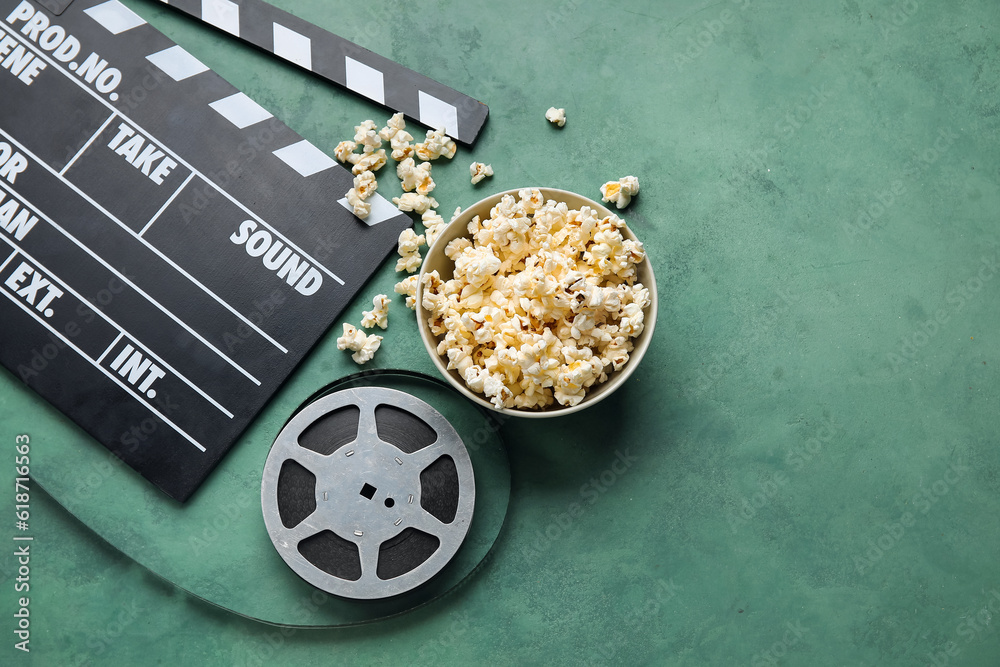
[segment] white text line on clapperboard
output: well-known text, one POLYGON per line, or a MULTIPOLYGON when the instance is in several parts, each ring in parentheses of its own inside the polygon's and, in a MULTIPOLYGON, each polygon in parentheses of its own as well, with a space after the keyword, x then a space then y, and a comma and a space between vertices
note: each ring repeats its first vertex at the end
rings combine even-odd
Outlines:
POLYGON ((29 165, 28 159, 6 142, 0 141, 0 177, 13 185, 18 174, 22 173, 29 165))
MULTIPOLYGON (((52 23, 47 15, 27 0, 23 0, 5 19, 7 24, 13 27, 22 22, 18 32, 60 63, 68 63, 68 68, 87 83, 93 85, 98 92, 109 95, 113 101, 118 97, 113 92, 122 81, 122 72, 112 66, 96 52, 91 52, 81 63, 75 60, 82 48, 80 41, 60 26, 52 23)), ((7 32, 0 39, 0 66, 26 85, 31 85, 37 75, 46 68, 47 64, 41 56, 33 52, 13 33, 7 32)))

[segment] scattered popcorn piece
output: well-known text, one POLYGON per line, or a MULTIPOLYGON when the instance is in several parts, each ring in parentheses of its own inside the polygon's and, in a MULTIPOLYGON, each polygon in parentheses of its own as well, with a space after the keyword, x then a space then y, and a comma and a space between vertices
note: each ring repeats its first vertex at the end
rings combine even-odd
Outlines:
POLYGON ((378 294, 373 299, 373 309, 370 311, 363 311, 363 318, 360 325, 364 328, 373 328, 377 326, 384 330, 387 329, 388 305, 391 301, 385 294, 378 294))
POLYGON ((431 177, 431 171, 432 165, 427 162, 421 162, 418 166, 415 162, 412 157, 407 157, 401 161, 397 168, 397 175, 401 180, 401 187, 406 192, 410 192, 415 190, 418 194, 425 195, 429 194, 435 187, 435 183, 431 177))
POLYGON ((385 128, 384 126, 379 132, 380 138, 388 142, 401 131, 404 131, 406 126, 403 112, 399 112, 390 117, 385 128))
POLYGON ((375 123, 371 120, 366 120, 360 125, 355 127, 355 131, 354 142, 362 147, 363 153, 371 153, 381 147, 382 141, 376 128, 375 123))
POLYGON ((398 272, 403 271, 411 273, 417 270, 420 266, 422 258, 419 252, 419 247, 425 244, 425 239, 424 235, 418 235, 411 229, 407 228, 402 231, 398 239, 398 252, 400 257, 397 261, 395 270, 398 272))
POLYGON ((375 131, 377 127, 373 120, 368 119, 362 122, 359 126, 355 126, 356 137, 354 141, 361 141, 361 139, 357 138, 359 134, 360 135, 366 134, 369 131, 375 131))
POLYGON ((411 192, 415 187, 415 178, 414 173, 416 164, 413 158, 406 158, 397 165, 396 171, 397 176, 401 181, 401 186, 404 192, 411 192))
POLYGON ((339 350, 358 350, 363 345, 365 334, 352 325, 344 322, 343 327, 343 334, 337 340, 337 346, 339 350))
POLYGON ((343 335, 337 339, 337 346, 339 350, 348 350, 355 351, 351 358, 359 365, 371 360, 381 344, 382 336, 374 335, 367 335, 348 323, 343 323, 343 335))
POLYGON ((489 176, 493 176, 494 172, 492 166, 479 162, 473 162, 470 166, 471 184, 477 184, 485 178, 489 176))
POLYGON ((428 210, 422 214, 422 222, 426 227, 435 226, 446 226, 444 219, 434 210, 428 210))
POLYGON ((615 203, 617 209, 624 209, 630 202, 632 197, 639 193, 639 184, 638 179, 634 176, 626 176, 618 181, 605 183, 600 189, 602 194, 602 201, 615 203))
POLYGON ((398 294, 406 296, 406 306, 412 310, 416 310, 416 293, 419 275, 411 275, 394 285, 394 291, 398 294))
POLYGON ((397 113, 390 118, 386 126, 379 131, 379 136, 384 140, 390 142, 391 150, 391 156, 396 162, 414 156, 414 147, 409 143, 413 140, 413 136, 405 130, 405 121, 402 113, 397 113))
MULTIPOLYGON (((608 374, 624 367, 634 346, 632 340, 644 330, 644 310, 650 301, 649 291, 636 280, 636 265, 646 259, 642 244, 624 237, 625 222, 613 214, 602 218, 589 207, 571 211, 566 204, 545 200, 537 189, 522 189, 516 197, 506 194, 485 219, 473 218, 468 225, 468 235, 456 238, 445 247, 445 255, 455 263, 450 279, 443 280, 436 270, 421 275, 421 307, 427 311, 429 328, 437 338, 437 352, 447 359, 447 369, 457 371, 472 391, 482 394, 497 408, 541 409, 553 404, 568 406, 580 404, 591 386, 608 380, 608 374)), ((397 292, 416 291, 412 276, 397 286, 397 292)), ((618 190, 637 191, 637 183, 623 178, 618 190)))
POLYGON ((454 141, 445 135, 444 129, 437 129, 432 131, 428 131, 424 142, 418 143, 415 147, 415 153, 418 158, 425 161, 430 161, 443 156, 451 160, 456 153, 457 147, 454 141))
POLYGON ((630 196, 636 196, 639 192, 639 183, 637 177, 629 175, 631 176, 626 176, 620 179, 621 187, 622 191, 630 196))
MULTIPOLYGON (((369 216, 371 211, 371 204, 361 197, 356 187, 352 187, 347 193, 346 197, 349 205, 353 207, 354 214, 363 220, 369 216)), ((369 174, 372 172, 362 172, 369 174)))
POLYGON ((454 221, 458 218, 462 211, 461 207, 457 207, 454 212, 449 222, 449 224, 454 221))
POLYGON ((334 148, 334 155, 339 162, 343 163, 348 162, 357 146, 357 145, 354 141, 342 141, 334 148))
POLYGON ((370 213, 371 209, 371 204, 365 201, 374 193, 378 186, 377 181, 373 173, 369 171, 365 171, 355 176, 353 183, 354 187, 349 190, 346 196, 348 202, 353 208, 355 215, 362 219, 366 219, 370 213))
POLYGON ((390 140, 391 150, 391 157, 397 161, 412 157, 415 153, 415 148, 410 143, 413 138, 408 132, 402 131, 390 140))
POLYGON ((560 127, 564 127, 566 120, 565 109, 561 108, 550 107, 545 114, 546 119, 550 122, 560 127))
POLYGON ((422 262, 422 258, 419 252, 415 252, 408 255, 404 255, 399 258, 395 267, 395 272, 400 272, 404 271, 408 273, 413 273, 418 270, 422 262))
POLYGON ((355 164, 351 171, 356 175, 366 171, 377 171, 383 167, 386 163, 386 154, 384 149, 380 149, 376 151, 367 153, 360 155, 354 153, 351 157, 351 161, 355 164), (355 156, 358 159, 354 160, 355 156))
POLYGON ((375 353, 379 349, 383 336, 371 334, 367 336, 364 343, 361 348, 352 355, 353 360, 360 365, 369 361, 373 358, 375 353))
POLYGON ((425 227, 424 233, 428 247, 432 245, 439 234, 443 231, 446 226, 444 219, 434 210, 427 210, 422 215, 422 222, 425 227))
POLYGON ((353 181, 354 188, 362 200, 367 199, 377 190, 378 184, 375 175, 370 171, 365 171, 355 177, 353 181))
POLYGON ((432 197, 413 192, 406 192, 400 197, 394 197, 392 201, 400 211, 412 211, 421 214, 428 210, 439 206, 438 202, 432 197))
POLYGON ((621 202, 622 195, 620 182, 614 181, 612 182, 608 182, 601 186, 600 190, 602 195, 602 201, 616 203, 619 209, 625 207, 621 202))
POLYGON ((402 231, 399 236, 397 245, 399 254, 405 256, 419 251, 419 248, 425 244, 425 236, 416 234, 413 229, 407 228, 402 231))

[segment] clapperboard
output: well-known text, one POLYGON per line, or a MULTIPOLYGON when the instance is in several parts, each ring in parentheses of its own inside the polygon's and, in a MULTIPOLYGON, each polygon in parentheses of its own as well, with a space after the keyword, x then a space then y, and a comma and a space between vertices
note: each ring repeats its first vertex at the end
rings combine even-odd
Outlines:
MULTIPOLYGON (((116 0, 48 1, 0 0, 0 362, 173 499, 186 500, 386 257, 410 219, 376 193, 370 217, 362 222, 338 201, 352 185, 352 174, 116 0)), ((273 40, 261 46, 313 70, 325 60, 301 25, 292 24, 266 23, 273 40)), ((412 88, 397 106, 427 123, 484 112, 481 103, 465 103, 412 88)), ((261 22, 265 5, 217 1, 199 3, 213 24, 233 34, 240 32, 227 6, 254 7, 261 22)), ((371 71, 362 83, 354 66, 353 84, 372 96, 371 71)), ((466 142, 480 129, 467 124, 466 142)), ((250 36, 244 11, 242 37, 250 36)), ((384 87, 381 102, 394 105, 384 87)))

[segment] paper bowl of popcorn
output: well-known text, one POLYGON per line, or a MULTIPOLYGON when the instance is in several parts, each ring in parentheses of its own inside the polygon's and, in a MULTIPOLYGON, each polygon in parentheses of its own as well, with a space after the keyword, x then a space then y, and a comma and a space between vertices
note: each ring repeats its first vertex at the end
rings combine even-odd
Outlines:
POLYGON ((427 252, 419 277, 416 296, 417 320, 422 339, 435 365, 458 390, 479 405, 509 415, 528 417, 562 416, 589 407, 611 394, 634 372, 651 342, 657 311, 656 281, 643 247, 624 221, 607 208, 581 195, 557 189, 527 188, 495 194, 468 208, 443 229, 427 252))

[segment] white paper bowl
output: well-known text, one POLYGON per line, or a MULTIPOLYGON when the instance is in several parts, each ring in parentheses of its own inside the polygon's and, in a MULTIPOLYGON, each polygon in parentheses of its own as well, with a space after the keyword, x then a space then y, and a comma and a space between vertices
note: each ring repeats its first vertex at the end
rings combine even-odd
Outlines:
MULTIPOLYGON (((640 335, 632 340, 634 348, 628 361, 620 371, 609 372, 608 381, 590 386, 583 401, 574 406, 562 406, 557 403, 542 409, 528 409, 506 408, 498 410, 485 396, 471 391, 457 371, 447 369, 447 359, 436 353, 437 346, 442 337, 432 335, 427 321, 429 314, 422 306, 422 284, 418 283, 416 316, 421 338, 436 367, 457 390, 480 406, 505 415, 532 418, 564 416, 590 407, 610 395, 635 371, 651 342, 657 313, 657 294, 653 270, 648 257, 636 266, 638 280, 649 290, 650 302, 644 312, 644 328, 640 335)), ((517 197, 517 189, 499 193, 483 199, 462 212, 457 219, 446 227, 427 251, 420 274, 437 271, 443 281, 453 277, 454 264, 443 252, 448 243, 459 236, 469 237, 468 224, 473 217, 488 218, 491 210, 507 193, 517 197)), ((571 210, 587 206, 595 210, 601 218, 615 213, 600 204, 580 195, 559 189, 539 188, 544 199, 566 203, 571 210)), ((638 240, 630 229, 626 227, 621 231, 626 238, 638 240)))

